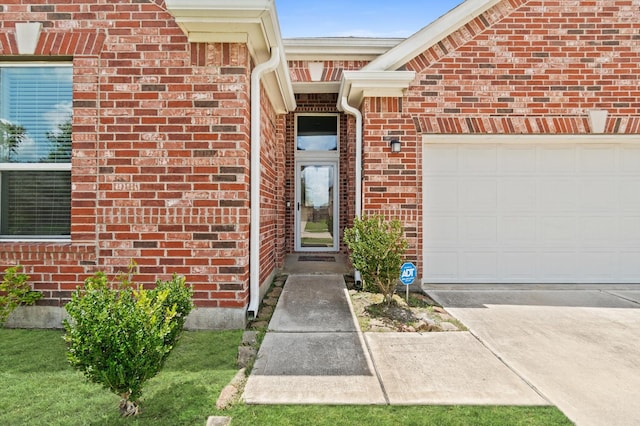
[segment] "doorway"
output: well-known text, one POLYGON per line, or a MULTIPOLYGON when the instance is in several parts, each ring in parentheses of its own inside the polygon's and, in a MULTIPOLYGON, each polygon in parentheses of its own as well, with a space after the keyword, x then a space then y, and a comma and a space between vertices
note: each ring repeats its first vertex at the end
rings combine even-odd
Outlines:
POLYGON ((337 187, 338 165, 337 161, 327 161, 323 162, 299 162, 297 166, 296 180, 297 184, 296 203, 296 251, 338 251, 338 245, 338 198, 337 187))
POLYGON ((339 248, 339 148, 339 114, 305 114, 296 114, 295 209, 295 250, 303 252, 337 252, 339 248))

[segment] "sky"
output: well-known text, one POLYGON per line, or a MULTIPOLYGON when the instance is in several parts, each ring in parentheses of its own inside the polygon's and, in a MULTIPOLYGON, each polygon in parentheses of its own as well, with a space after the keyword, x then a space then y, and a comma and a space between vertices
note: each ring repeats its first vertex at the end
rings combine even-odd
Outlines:
POLYGON ((407 37, 413 34, 460 4, 464 0, 275 0, 276 8, 283 38, 306 37, 407 37))

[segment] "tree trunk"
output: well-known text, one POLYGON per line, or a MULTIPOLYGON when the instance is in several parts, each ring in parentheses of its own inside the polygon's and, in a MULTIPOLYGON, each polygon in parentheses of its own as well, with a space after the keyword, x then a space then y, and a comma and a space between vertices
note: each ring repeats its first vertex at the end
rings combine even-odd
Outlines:
POLYGON ((141 412, 137 403, 125 398, 121 400, 119 405, 120 415, 124 417, 136 416, 141 412))

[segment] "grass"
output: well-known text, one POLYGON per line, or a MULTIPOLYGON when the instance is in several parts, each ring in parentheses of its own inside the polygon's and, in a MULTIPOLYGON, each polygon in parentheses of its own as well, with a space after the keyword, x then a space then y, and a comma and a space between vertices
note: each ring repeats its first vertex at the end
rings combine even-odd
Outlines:
POLYGON ((233 425, 369 425, 571 425, 569 421, 555 407, 394 406, 250 406, 240 403, 225 411, 217 411, 214 406, 219 393, 236 372, 235 359, 241 336, 241 331, 185 332, 180 342, 170 356, 162 372, 148 383, 144 390, 141 415, 135 418, 119 418, 117 407, 119 398, 97 385, 86 382, 82 375, 69 367, 65 358, 65 349, 61 331, 21 330, 0 329, 0 425, 204 425, 209 415, 231 416, 233 425))
POLYGON ((318 222, 314 222, 310 221, 306 223, 305 228, 305 232, 316 233, 324 232, 328 232, 328 225, 326 221, 327 220, 323 220, 318 222))

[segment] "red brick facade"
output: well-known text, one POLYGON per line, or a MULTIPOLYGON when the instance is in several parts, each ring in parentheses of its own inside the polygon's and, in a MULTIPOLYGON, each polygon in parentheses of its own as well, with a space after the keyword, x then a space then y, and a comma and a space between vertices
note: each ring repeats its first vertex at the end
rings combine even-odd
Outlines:
MULTIPOLYGON (((26 1, 3 6, 0 33, 0 55, 17 55, 13 26, 15 22, 38 21, 45 23, 36 51, 37 59, 72 57, 74 72, 71 243, 0 243, 0 262, 4 265, 23 264, 37 290, 44 291, 43 305, 62 306, 76 286, 97 269, 112 274, 125 268, 132 258, 140 265, 136 281, 148 284, 181 273, 194 285, 196 306, 244 309, 248 303, 250 208, 250 109, 249 90, 252 65, 246 44, 220 44, 190 43, 159 2, 106 2, 90 0, 68 4, 35 5, 26 1)), ((277 117, 265 95, 263 102, 264 175, 263 278, 282 262, 282 252, 277 253, 277 222, 280 194, 269 190, 283 187, 277 165, 282 163, 282 136, 276 136, 277 117)))
MULTIPOLYGON (((243 315, 250 298, 251 164, 251 73, 256 64, 251 47, 243 43, 190 42, 161 0, 123 1, 81 0, 70 3, 16 0, 0 6, 0 61, 20 60, 15 35, 16 22, 43 22, 43 27, 33 60, 72 60, 74 73, 71 239, 66 242, 0 242, 0 265, 22 264, 44 297, 40 305, 62 307, 73 289, 97 269, 114 274, 134 259, 139 265, 138 281, 149 284, 178 272, 194 285, 196 305, 201 308, 230 308, 243 315)), ((367 97, 357 106, 363 114, 363 214, 378 213, 402 220, 411 246, 407 257, 422 269, 422 167, 423 135, 433 134, 591 134, 588 110, 607 109, 606 134, 639 134, 640 14, 636 0, 504 0, 407 60, 399 69, 417 73, 402 97, 367 97), (389 141, 399 138, 403 151, 391 154, 389 141)), ((355 215, 356 130, 354 117, 339 111, 337 93, 297 93, 297 108, 283 115, 261 89, 261 178, 260 283, 266 281, 295 249, 293 201, 295 197, 295 113, 340 113, 340 237, 355 215)), ((342 83, 345 70, 365 70, 369 60, 340 58, 325 58, 321 83, 342 83)), ((312 83, 308 60, 289 60, 289 75, 294 84, 312 83)))

